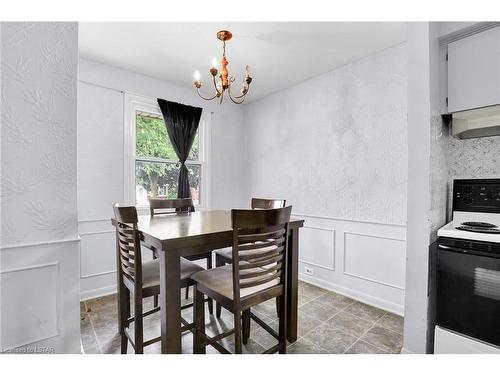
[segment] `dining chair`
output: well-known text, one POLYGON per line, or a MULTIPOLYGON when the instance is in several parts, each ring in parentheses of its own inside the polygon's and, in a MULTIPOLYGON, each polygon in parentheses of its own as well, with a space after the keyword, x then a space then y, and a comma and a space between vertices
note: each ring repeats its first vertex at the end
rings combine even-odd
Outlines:
MULTIPOLYGON (((282 208, 286 206, 286 200, 269 199, 257 198, 251 198, 251 209, 261 209, 282 208)), ((224 265, 232 263, 232 248, 224 248, 222 249, 218 249, 214 251, 215 255, 216 267, 224 266, 224 265)), ((221 305, 217 303, 216 306, 216 317, 219 318, 221 317, 221 305)), ((279 303, 276 299, 276 309, 278 314, 279 303)))
POLYGON ((232 210, 231 215, 233 235, 232 264, 214 268, 196 273, 192 278, 195 282, 194 289, 194 322, 195 326, 193 342, 193 353, 206 353, 206 345, 210 345, 222 353, 230 352, 217 341, 235 334, 235 353, 242 353, 242 344, 248 342, 250 331, 241 329, 250 324, 251 318, 279 342, 263 353, 286 353, 286 304, 288 248, 287 247, 291 206, 282 208, 257 210, 232 210), (205 332, 205 312, 204 305, 205 295, 214 299, 234 315, 234 328, 210 338, 205 332), (278 298, 280 303, 279 328, 277 332, 251 312, 251 308, 272 298, 278 298))
MULTIPOLYGON (((160 295, 160 267, 158 259, 142 263, 141 248, 142 233, 137 228, 138 220, 137 212, 135 206, 123 207, 116 204, 113 207, 116 222, 117 279, 119 291, 118 296, 118 304, 119 330, 121 338, 121 353, 126 354, 129 339, 136 354, 142 354, 145 347, 161 340, 161 336, 144 341, 143 324, 143 318, 156 312, 160 311, 160 307, 156 306, 148 311, 143 311, 143 299, 151 296, 160 295), (131 315, 130 304, 131 292, 133 296, 133 315, 131 315), (133 321, 134 331, 132 337, 130 325, 133 321)), ((205 270, 202 267, 181 257, 181 287, 187 287, 193 283, 191 276, 197 272, 205 270)), ((194 323, 189 323, 181 317, 182 331, 194 330, 194 323)), ((186 304, 182 309, 192 307, 194 304, 186 304)))
MULTIPOLYGON (((149 197, 150 214, 152 217, 158 215, 169 215, 181 213, 195 212, 193 203, 191 198, 178 198, 174 199, 164 198, 155 198, 149 197)), ((194 261, 204 259, 206 260, 206 265, 207 269, 212 269, 212 253, 210 250, 209 252, 186 257, 187 260, 194 261)), ((209 301, 209 310, 210 314, 213 314, 213 301, 209 301)), ((185 292, 185 300, 189 299, 189 287, 186 287, 185 292)), ((155 306, 157 306, 157 295, 154 299, 155 306)))

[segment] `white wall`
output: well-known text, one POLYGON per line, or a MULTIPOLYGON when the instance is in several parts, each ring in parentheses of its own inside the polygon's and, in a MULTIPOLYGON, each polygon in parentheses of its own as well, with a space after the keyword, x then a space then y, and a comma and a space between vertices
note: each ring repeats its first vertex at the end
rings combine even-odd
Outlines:
POLYGON ((425 353, 426 348, 427 316, 428 297, 427 293, 428 277, 428 252, 431 222, 430 218, 431 206, 431 95, 430 79, 431 75, 430 47, 430 28, 429 23, 409 23, 407 31, 408 55, 408 137, 409 141, 408 158, 408 205, 406 299, 405 303, 404 350, 408 352, 425 353))
POLYGON ((80 351, 78 253, 77 213, 76 134, 78 39, 78 27, 76 23, 1 23, 1 83, 2 87, 1 106, 2 110, 1 145, 1 221, 0 277, 1 291, 0 350, 37 351, 76 353, 80 351))
POLYGON ((284 198, 294 207, 294 214, 307 219, 300 241, 300 268, 301 278, 398 313, 403 314, 405 279, 405 247, 407 156, 406 93, 406 45, 399 45, 372 55, 245 106, 245 164, 248 199, 252 196, 284 198), (306 266, 314 271, 314 275, 305 275, 306 266))
POLYGON ((210 170, 209 186, 210 198, 209 207, 215 209, 247 206, 243 184, 243 115, 241 107, 204 101, 196 96, 194 89, 173 85, 163 81, 80 58, 79 74, 78 121, 78 214, 79 232, 82 238, 81 249, 81 297, 85 299, 112 292, 116 288, 115 271, 115 252, 114 233, 109 220, 112 214, 111 206, 113 202, 124 203, 124 92, 151 98, 162 98, 187 104, 203 107, 204 112, 213 112, 212 119, 208 130, 211 141, 211 151, 208 162, 210 170))

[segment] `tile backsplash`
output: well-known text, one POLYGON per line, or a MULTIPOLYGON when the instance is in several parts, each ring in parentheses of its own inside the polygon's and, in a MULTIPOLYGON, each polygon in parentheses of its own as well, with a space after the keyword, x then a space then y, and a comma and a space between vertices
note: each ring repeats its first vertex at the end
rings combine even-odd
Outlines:
POLYGON ((463 140, 450 136, 449 139, 449 182, 448 186, 449 192, 448 196, 450 209, 451 209, 452 183, 453 179, 474 178, 500 178, 500 136, 467 139, 463 140))
POLYGON ((450 137, 449 142, 449 152, 450 166, 449 175, 450 179, 463 178, 479 178, 500 177, 500 136, 491 137, 475 138, 462 140, 454 137, 450 137))

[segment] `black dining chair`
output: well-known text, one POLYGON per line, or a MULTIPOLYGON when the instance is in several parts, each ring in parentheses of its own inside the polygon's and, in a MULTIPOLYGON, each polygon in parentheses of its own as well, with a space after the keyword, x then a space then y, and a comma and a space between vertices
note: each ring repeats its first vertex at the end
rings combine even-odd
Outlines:
MULTIPOLYGON (((119 330, 121 338, 121 353, 126 354, 129 340, 136 354, 142 354, 145 346, 153 344, 161 340, 161 336, 144 341, 143 324, 143 318, 161 310, 159 306, 147 311, 143 311, 143 299, 152 296, 157 296, 160 292, 160 267, 158 258, 147 262, 142 262, 141 249, 141 242, 142 234, 138 229, 138 220, 137 211, 134 206, 124 207, 115 204, 113 208, 116 221, 116 247, 118 292, 118 304, 119 330), (130 302, 131 294, 133 295, 134 306, 133 317, 130 310, 130 302), (134 323, 133 335, 130 330, 130 323, 134 323)), ((197 272, 205 270, 202 267, 186 259, 181 258, 181 287, 187 287, 193 284, 192 276, 197 272)), ((192 330, 195 324, 186 322, 181 316, 182 331, 192 330)), ((194 304, 186 304, 182 309, 191 308, 194 304)))
MULTIPOLYGON (((286 200, 256 198, 252 198, 251 203, 251 209, 262 209, 281 208, 286 206, 286 200)), ((224 265, 232 263, 232 248, 224 248, 222 249, 218 249, 214 251, 216 260, 216 267, 224 266, 224 265)), ((221 318, 221 305, 218 303, 216 303, 216 317, 221 318)), ((279 303, 276 299, 276 306, 277 314, 278 316, 279 303)))
POLYGON ((194 316, 195 330, 193 342, 193 353, 206 353, 206 345, 210 345, 222 353, 229 353, 228 349, 219 343, 220 340, 231 335, 235 334, 235 353, 242 353, 242 344, 248 342, 250 329, 241 329, 250 325, 251 318, 279 342, 263 353, 286 353, 286 317, 288 245, 289 224, 292 207, 255 210, 232 210, 231 215, 233 234, 232 259, 231 264, 199 272, 191 277, 195 282, 194 316), (234 315, 234 328, 212 337, 205 333, 205 315, 204 303, 205 295, 215 300, 234 315), (280 304, 279 315, 279 328, 278 333, 252 312, 251 308, 272 298, 277 298, 280 304))

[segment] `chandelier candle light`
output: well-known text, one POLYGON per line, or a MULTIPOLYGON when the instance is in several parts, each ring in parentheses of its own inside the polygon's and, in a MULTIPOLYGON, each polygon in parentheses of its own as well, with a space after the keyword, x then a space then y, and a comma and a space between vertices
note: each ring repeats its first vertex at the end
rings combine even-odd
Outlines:
POLYGON ((216 58, 214 57, 212 61, 212 66, 209 71, 212 76, 213 83, 215 90, 215 94, 211 97, 205 97, 201 95, 200 90, 202 84, 200 74, 198 70, 195 71, 194 76, 195 82, 194 82, 198 95, 205 100, 212 100, 216 98, 220 98, 220 102, 221 104, 226 90, 230 100, 236 104, 242 104, 249 90, 249 86, 252 81, 252 77, 250 77, 248 64, 246 67, 245 75, 240 92, 241 94, 237 96, 233 96, 231 93, 231 88, 235 79, 229 76, 227 66, 229 63, 226 57, 225 49, 226 47, 226 41, 229 41, 232 37, 232 32, 225 30, 217 32, 217 38, 223 42, 223 55, 220 63, 221 67, 219 72, 217 68, 218 63, 216 58))

